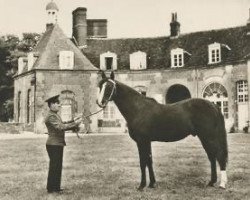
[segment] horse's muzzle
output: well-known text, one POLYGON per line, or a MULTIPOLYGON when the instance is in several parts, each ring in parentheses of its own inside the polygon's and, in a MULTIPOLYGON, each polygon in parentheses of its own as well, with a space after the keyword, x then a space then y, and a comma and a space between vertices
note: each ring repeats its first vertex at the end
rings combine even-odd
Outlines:
POLYGON ((96 104, 101 108, 105 108, 107 104, 104 104, 102 105, 98 103, 98 100, 96 100, 96 104))

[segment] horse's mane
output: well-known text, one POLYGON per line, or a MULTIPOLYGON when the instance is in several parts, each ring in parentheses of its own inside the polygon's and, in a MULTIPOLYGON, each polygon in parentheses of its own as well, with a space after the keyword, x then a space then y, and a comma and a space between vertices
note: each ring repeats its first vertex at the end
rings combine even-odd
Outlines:
POLYGON ((136 95, 141 97, 147 100, 149 100, 153 102, 158 103, 154 98, 145 96, 141 94, 133 88, 118 81, 115 81, 117 84, 128 89, 131 93, 136 94, 136 95))

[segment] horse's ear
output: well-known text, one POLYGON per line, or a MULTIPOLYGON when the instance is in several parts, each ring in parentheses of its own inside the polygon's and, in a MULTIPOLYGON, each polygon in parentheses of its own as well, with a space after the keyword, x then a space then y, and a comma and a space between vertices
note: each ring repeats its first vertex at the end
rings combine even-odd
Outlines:
POLYGON ((102 75, 101 73, 102 77, 103 80, 104 78, 105 80, 106 76, 104 72, 105 71, 101 71, 102 75))
POLYGON ((112 70, 110 77, 113 81, 115 77, 114 76, 114 72, 112 70))

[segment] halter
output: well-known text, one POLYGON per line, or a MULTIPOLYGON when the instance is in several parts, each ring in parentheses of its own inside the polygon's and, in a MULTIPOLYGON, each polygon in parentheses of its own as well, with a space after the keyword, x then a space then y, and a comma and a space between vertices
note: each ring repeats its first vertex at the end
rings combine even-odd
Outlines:
MULTIPOLYGON (((108 98, 104 105, 99 104, 97 100, 97 103, 100 107, 105 108, 107 105, 109 101, 111 101, 116 89, 116 84, 113 80, 109 79, 108 78, 106 82, 109 82, 113 84, 113 87, 109 97, 108 98)), ((101 90, 101 91, 103 94, 105 90, 101 90)), ((103 100, 103 95, 102 98, 103 100)))
MULTIPOLYGON (((107 82, 111 82, 113 85, 113 87, 110 95, 108 99, 109 102, 112 98, 113 96, 113 95, 116 90, 116 82, 110 79, 108 79, 107 82)), ((106 105, 107 105, 107 104, 106 103, 106 105)))

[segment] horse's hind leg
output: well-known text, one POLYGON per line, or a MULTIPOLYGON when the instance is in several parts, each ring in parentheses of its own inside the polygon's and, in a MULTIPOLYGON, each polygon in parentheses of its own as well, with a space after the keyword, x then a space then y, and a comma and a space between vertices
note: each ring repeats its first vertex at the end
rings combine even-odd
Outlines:
POLYGON ((220 187, 224 189, 226 188, 227 179, 226 168, 227 160, 227 156, 225 156, 223 152, 218 152, 217 159, 220 166, 221 174, 221 176, 220 187))
POLYGON ((223 131, 224 137, 221 137, 219 141, 219 146, 217 154, 217 160, 220 166, 221 174, 221 178, 220 187, 225 189, 227 181, 226 167, 228 158, 228 153, 227 144, 226 133, 227 132, 223 131))
POLYGON ((200 137, 199 137, 203 147, 205 150, 207 154, 208 158, 210 162, 211 168, 211 179, 209 183, 208 182, 208 186, 215 186, 213 185, 217 182, 217 178, 216 161, 216 148, 213 144, 213 143, 210 142, 200 137))

